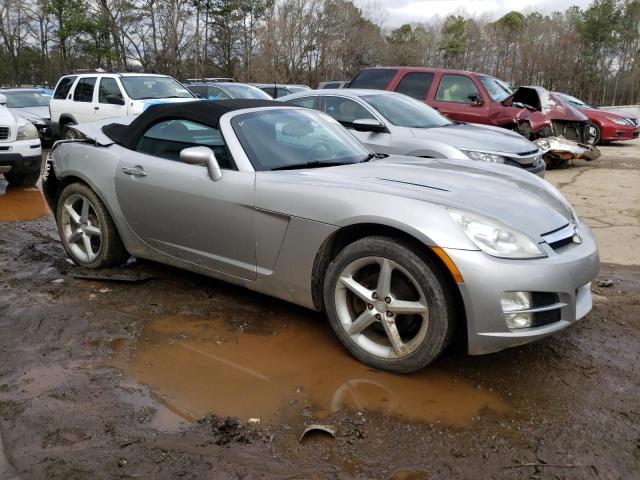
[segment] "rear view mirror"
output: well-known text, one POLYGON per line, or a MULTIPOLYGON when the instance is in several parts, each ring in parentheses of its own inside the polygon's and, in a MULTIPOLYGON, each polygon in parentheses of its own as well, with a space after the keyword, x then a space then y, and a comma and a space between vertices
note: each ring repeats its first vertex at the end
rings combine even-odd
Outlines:
POLYGON ((5 95, 4 94, 0 94, 0 105, 6 105, 7 101, 7 99, 5 95))
POLYGON ((387 131, 386 127, 378 121, 374 119, 357 119, 352 122, 353 127, 356 131, 365 132, 370 132, 381 133, 387 131))
POLYGON ((117 95, 109 95, 106 97, 107 103, 117 105, 124 105, 125 103, 124 99, 121 96, 117 95))
POLYGON ((206 166, 210 177, 214 181, 219 181, 222 177, 222 172, 214 153, 210 148, 201 146, 187 148, 180 151, 180 160, 186 164, 195 165, 201 165, 206 166))

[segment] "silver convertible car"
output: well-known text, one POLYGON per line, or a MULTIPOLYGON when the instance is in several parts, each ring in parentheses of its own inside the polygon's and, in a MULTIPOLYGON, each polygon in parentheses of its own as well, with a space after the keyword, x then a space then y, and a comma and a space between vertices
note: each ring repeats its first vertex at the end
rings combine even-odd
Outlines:
POLYGON ((413 372, 432 362, 455 337, 466 340, 470 354, 490 353, 547 336, 576 322, 591 309, 590 284, 600 268, 595 237, 560 193, 545 181, 520 169, 492 163, 376 155, 363 146, 332 117, 314 110, 258 100, 222 100, 152 106, 135 119, 79 125, 84 141, 57 141, 52 151, 43 190, 55 215, 64 248, 77 264, 94 269, 122 263, 131 255, 168 264, 224 280, 325 313, 338 338, 354 356, 373 367, 396 372, 413 372))

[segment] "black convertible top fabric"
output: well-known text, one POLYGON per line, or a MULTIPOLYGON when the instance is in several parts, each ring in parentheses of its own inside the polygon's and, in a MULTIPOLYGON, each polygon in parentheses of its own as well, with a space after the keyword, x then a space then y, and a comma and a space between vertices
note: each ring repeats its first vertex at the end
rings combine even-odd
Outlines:
POLYGON ((156 104, 149 107, 128 125, 114 123, 102 126, 102 131, 116 143, 130 149, 135 149, 139 139, 150 127, 159 122, 174 119, 184 119, 216 128, 219 128, 219 120, 221 116, 228 112, 241 109, 274 106, 282 107, 287 105, 280 102, 269 100, 237 99, 228 99, 226 100, 197 100, 190 102, 156 104))

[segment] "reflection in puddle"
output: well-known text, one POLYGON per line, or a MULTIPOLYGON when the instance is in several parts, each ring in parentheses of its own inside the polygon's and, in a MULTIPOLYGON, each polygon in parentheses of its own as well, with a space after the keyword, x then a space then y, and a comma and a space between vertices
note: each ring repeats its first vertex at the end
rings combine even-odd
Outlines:
POLYGON ((20 188, 8 187, 4 194, 0 194, 0 221, 26 221, 38 219, 48 214, 49 210, 47 206, 41 191, 34 187, 28 188, 20 188))
POLYGON ((272 334, 240 333, 231 331, 222 320, 208 320, 198 317, 163 317, 146 325, 127 364, 126 371, 133 380, 150 386, 172 410, 186 419, 193 420, 211 412, 221 416, 236 416, 243 420, 257 416, 267 423, 276 412, 298 411, 307 406, 319 418, 345 408, 354 411, 371 411, 416 421, 433 422, 439 421, 452 426, 465 426, 473 417, 486 410, 501 413, 509 412, 511 406, 495 393, 477 388, 467 381, 432 367, 411 375, 403 376, 374 371, 352 358, 341 346, 327 325, 301 316, 288 318, 286 327, 280 322, 272 334))

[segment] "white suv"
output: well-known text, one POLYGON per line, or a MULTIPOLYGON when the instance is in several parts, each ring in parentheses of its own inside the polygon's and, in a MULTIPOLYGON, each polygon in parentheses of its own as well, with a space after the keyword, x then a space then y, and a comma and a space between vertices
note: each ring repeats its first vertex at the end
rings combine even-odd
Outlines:
POLYGON ((75 130, 66 128, 69 125, 97 121, 105 118, 133 116, 142 113, 147 106, 157 103, 189 101, 197 100, 195 96, 174 78, 165 75, 132 73, 88 73, 90 74, 65 75, 57 83, 50 105, 52 128, 57 135, 66 138, 75 138, 75 130))
POLYGON ((6 95, 0 94, 0 173, 4 175, 9 184, 19 186, 34 186, 40 175, 42 160, 42 153, 40 140, 37 128, 29 121, 15 115, 6 106, 6 95))

